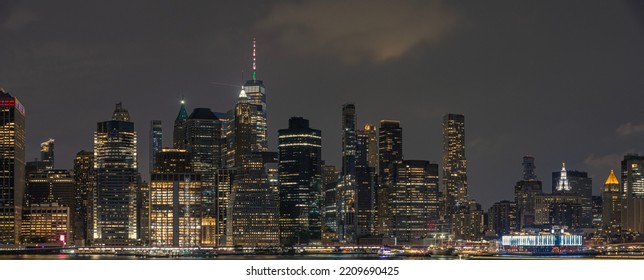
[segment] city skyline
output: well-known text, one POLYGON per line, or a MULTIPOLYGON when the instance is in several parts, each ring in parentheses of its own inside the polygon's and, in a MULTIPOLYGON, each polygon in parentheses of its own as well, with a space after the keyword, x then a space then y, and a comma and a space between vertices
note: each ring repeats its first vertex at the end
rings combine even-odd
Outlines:
MULTIPOLYGON (((252 37, 257 37, 257 78, 266 82, 267 93, 269 151, 277 151, 277 130, 287 127, 290 116, 304 117, 324 133, 323 145, 325 162, 341 167, 340 105, 351 102, 357 106, 357 127, 387 119, 400 120, 405 132, 404 159, 441 162, 441 116, 449 112, 467 116, 468 193, 486 208, 501 200, 512 200, 514 184, 521 179, 521 156, 535 156, 537 178, 545 182, 542 190, 550 190, 549 177, 565 162, 569 170, 587 171, 593 179, 593 194, 598 195, 609 169, 619 170, 621 158, 628 152, 642 152, 644 121, 639 109, 644 57, 638 50, 644 45, 642 18, 635 2, 587 3, 581 8, 569 2, 556 5, 551 2, 517 5, 505 3, 490 4, 414 3, 403 1, 396 8, 403 12, 414 6, 435 16, 417 23, 425 27, 440 22, 438 30, 424 31, 397 45, 381 44, 381 48, 349 44, 345 49, 315 21, 305 22, 289 13, 305 11, 326 18, 318 4, 306 2, 298 7, 290 2, 270 3, 239 2, 221 10, 243 10, 243 6, 254 5, 261 9, 251 9, 248 23, 228 16, 217 21, 212 33, 206 27, 214 7, 204 7, 204 13, 193 12, 194 7, 155 6, 148 14, 138 10, 140 2, 124 13, 124 23, 113 23, 100 17, 91 22, 85 17, 105 14, 123 4, 104 4, 105 13, 78 3, 74 7, 86 13, 68 19, 58 19, 63 7, 46 7, 50 4, 8 2, 1 4, 0 33, 8 42, 0 47, 0 60, 8 62, 0 72, 0 85, 23 102, 27 109, 27 162, 39 156, 39 144, 50 138, 56 139, 56 169, 71 169, 77 151, 92 149, 92 133, 96 122, 106 119, 114 103, 123 102, 137 127, 139 171, 148 181, 148 135, 150 120, 162 120, 165 132, 171 131, 181 95, 185 96, 189 112, 200 106, 224 113, 235 105, 239 88, 218 85, 224 83, 239 85, 250 78, 252 37), (312 46, 300 47, 284 31, 298 22, 311 30, 312 46), (90 22, 87 30, 69 25, 73 19, 90 22), (167 24, 150 16, 175 15, 167 24), (474 12, 489 5, 498 5, 477 16, 474 12), (186 27, 172 29, 172 22, 186 27), (240 79, 241 68, 246 74, 240 79)), ((352 38, 373 45, 373 40, 383 39, 389 44, 395 36, 384 30, 372 36, 352 38)), ((359 17, 370 25, 374 13, 386 11, 384 2, 374 1, 373 11, 359 17)), ((396 19, 393 13, 385 13, 396 27, 405 27, 408 22, 396 19)), ((359 23, 359 19, 346 20, 339 14, 340 23, 359 23)), ((346 4, 332 2, 327 13, 346 4)), ((171 143, 171 133, 164 133, 163 143, 171 143)))

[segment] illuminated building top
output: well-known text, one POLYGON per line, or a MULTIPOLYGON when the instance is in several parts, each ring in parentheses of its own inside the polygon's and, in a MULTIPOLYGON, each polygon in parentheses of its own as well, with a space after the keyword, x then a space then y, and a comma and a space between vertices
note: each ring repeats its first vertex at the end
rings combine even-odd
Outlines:
POLYGON ((613 170, 611 170, 609 176, 605 182, 605 185, 618 185, 619 183, 615 175, 613 170))
POLYGON ((556 190, 559 191, 570 191, 571 189, 567 176, 567 173, 565 167, 565 163, 562 163, 562 167, 561 174, 560 178, 557 184, 556 190))

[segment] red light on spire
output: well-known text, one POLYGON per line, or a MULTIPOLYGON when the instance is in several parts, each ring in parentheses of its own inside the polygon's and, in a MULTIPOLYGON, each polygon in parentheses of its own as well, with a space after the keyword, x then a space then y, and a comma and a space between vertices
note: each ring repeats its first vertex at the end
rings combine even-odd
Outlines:
POLYGON ((253 58, 253 64, 252 66, 253 70, 252 77, 254 82, 256 79, 256 40, 257 39, 253 38, 253 50, 252 54, 253 58))

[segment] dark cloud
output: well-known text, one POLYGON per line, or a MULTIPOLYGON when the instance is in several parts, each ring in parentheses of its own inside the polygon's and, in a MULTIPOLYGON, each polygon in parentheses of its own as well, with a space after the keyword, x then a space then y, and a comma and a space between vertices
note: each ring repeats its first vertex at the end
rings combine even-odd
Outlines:
POLYGON ((371 1, 314 1, 297 0, 265 1, 45 1, 0 1, 0 86, 19 98, 27 109, 27 158, 38 157, 39 142, 55 137, 57 167, 70 169, 74 154, 82 149, 91 150, 96 123, 110 118, 115 103, 121 101, 131 114, 139 137, 139 165, 144 178, 148 178, 148 132, 151 119, 163 120, 166 146, 170 141, 180 95, 187 96, 189 111, 196 107, 209 107, 218 112, 233 108, 239 88, 215 85, 210 82, 241 84, 241 70, 249 71, 252 37, 258 38, 259 76, 267 86, 270 149, 276 150, 277 130, 286 127, 289 116, 304 116, 323 133, 323 157, 329 164, 340 164, 340 116, 342 103, 355 101, 359 123, 377 123, 382 119, 400 119, 404 132, 404 158, 442 162, 441 116, 447 112, 462 113, 466 116, 466 149, 470 195, 486 207, 499 200, 512 199, 514 183, 521 178, 521 157, 527 153, 536 157, 537 173, 548 191, 551 172, 560 170, 562 160, 571 168, 589 172, 594 178, 596 192, 611 167, 616 170, 625 151, 643 151, 641 128, 644 80, 644 35, 639 2, 601 1, 371 1))
POLYGON ((618 135, 623 137, 632 135, 633 134, 644 132, 644 124, 634 124, 631 122, 627 122, 629 123, 621 124, 615 131, 619 134, 618 135))
POLYGON ((339 0, 329 1, 304 1, 283 3, 276 5, 265 19, 258 23, 258 27, 272 31, 277 34, 285 46, 295 51, 334 54, 347 61, 356 61, 364 59, 379 61, 400 57, 421 43, 439 43, 457 22, 458 17, 455 12, 442 5, 442 1, 428 1, 406 0, 402 1, 370 0, 347 1, 339 0))

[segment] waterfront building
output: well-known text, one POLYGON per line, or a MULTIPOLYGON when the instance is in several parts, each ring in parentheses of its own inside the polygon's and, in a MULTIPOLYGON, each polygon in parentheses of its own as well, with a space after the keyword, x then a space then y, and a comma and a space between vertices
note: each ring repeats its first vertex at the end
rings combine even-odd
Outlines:
POLYGON ((505 200, 498 202, 494 203, 492 207, 488 210, 488 228, 494 232, 497 238, 498 237, 509 234, 517 229, 516 220, 517 222, 517 208, 516 203, 510 201, 505 200))
POLYGON ((629 234, 639 236, 639 240, 643 240, 642 234, 644 231, 644 157, 636 154, 630 154, 625 156, 621 163, 621 208, 621 230, 629 234))
POLYGON ((474 200, 468 200, 467 202, 456 204, 450 219, 452 222, 452 231, 456 239, 471 240, 479 240, 483 237, 485 232, 484 219, 484 214, 480 205, 474 200))
POLYGON ((74 181, 72 176, 68 170, 49 170, 44 172, 31 173, 27 175, 26 182, 26 206, 50 204, 54 203, 62 207, 67 207, 67 213, 70 220, 67 228, 65 237, 68 242, 73 243, 75 239, 74 226, 74 221, 76 206, 76 194, 74 181))
POLYGON ((230 196, 227 225, 227 246, 245 246, 249 247, 276 246, 280 244, 279 223, 279 202, 275 192, 271 189, 268 178, 268 165, 277 161, 276 153, 258 152, 245 155, 241 158, 242 162, 234 181, 233 187, 230 196))
POLYGON ((394 120, 381 120, 378 132, 378 148, 379 152, 378 173, 378 187, 376 191, 376 209, 377 219, 376 230, 379 235, 385 235, 389 232, 390 218, 388 207, 390 189, 393 185, 393 177, 395 168, 403 159, 403 140, 402 129, 400 125, 400 121, 394 120))
POLYGON ((82 246, 90 244, 93 237, 93 230, 95 226, 93 223, 94 210, 93 205, 94 198, 93 193, 95 183, 94 160, 94 152, 81 150, 75 156, 73 164, 73 177, 76 202, 76 215, 72 217, 74 226, 73 231, 76 237, 74 239, 77 243, 82 246))
POLYGON ((300 117, 289 118, 289 128, 279 130, 279 180, 280 214, 280 237, 281 243, 286 245, 303 244, 318 244, 321 240, 320 201, 322 180, 321 175, 321 131, 309 127, 309 121, 300 117))
POLYGON ((337 211, 337 187, 339 180, 340 172, 334 165, 327 165, 323 163, 321 167, 322 169, 321 175, 322 179, 322 194, 321 198, 322 202, 321 213, 322 227, 321 231, 322 237, 322 244, 327 245, 337 243, 337 219, 336 215, 337 211))
MULTIPOLYGON (((201 208, 202 214, 202 221, 207 221, 216 220, 217 207, 216 188, 216 182, 217 170, 222 167, 221 146, 221 124, 215 114, 208 108, 195 108, 185 121, 186 149, 191 158, 192 168, 193 172, 200 175, 202 196, 201 208)), ((202 239, 203 245, 216 245, 218 244, 216 239, 202 239)), ((202 236, 215 237, 216 232, 203 232, 202 236)), ((214 228, 202 226, 201 230, 214 230, 214 228)))
POLYGON ((121 103, 117 103, 111 120, 98 123, 94 136, 94 165, 96 184, 94 190, 94 226, 93 239, 94 245, 105 245, 122 246, 135 244, 138 237, 137 228, 137 198, 139 183, 137 163, 137 134, 134 130, 134 123, 130 121, 129 112, 123 108, 121 103))
POLYGON ((35 204, 24 208, 22 212, 21 235, 21 243, 26 244, 43 244, 43 243, 59 245, 67 245, 69 241, 71 228, 70 221, 69 207, 62 206, 56 203, 49 204, 35 204))
POLYGON ((18 99, 7 93, 4 89, 0 88, 0 139, 0 153, 1 157, 0 168, 0 244, 5 244, 10 243, 17 244, 20 242, 21 222, 21 217, 25 187, 25 145, 26 141, 25 132, 25 108, 18 99))
POLYGON ((162 149, 157 155, 155 167, 151 175, 150 188, 150 208, 149 223, 150 245, 161 247, 193 247, 202 245, 202 220, 202 207, 201 190, 202 186, 201 175, 193 171, 193 167, 191 163, 191 157, 186 150, 178 149, 162 149))
POLYGON ((396 167, 394 174, 394 184, 391 188, 389 199, 388 208, 391 213, 391 223, 390 230, 387 236, 392 237, 396 239, 396 243, 401 245, 405 244, 410 245, 418 242, 431 230, 430 225, 435 224, 439 218, 439 209, 438 192, 439 184, 438 165, 430 163, 429 161, 415 160, 403 160, 396 167))

